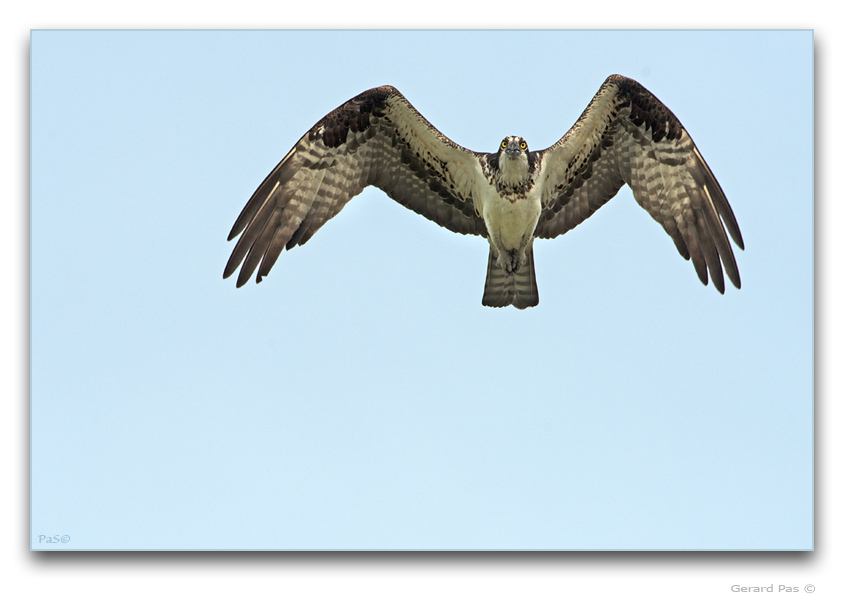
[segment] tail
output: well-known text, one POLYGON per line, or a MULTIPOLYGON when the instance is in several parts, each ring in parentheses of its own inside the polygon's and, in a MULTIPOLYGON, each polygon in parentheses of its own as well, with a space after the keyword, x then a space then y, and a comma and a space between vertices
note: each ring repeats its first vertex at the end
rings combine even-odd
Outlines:
POLYGON ((501 307, 512 305, 519 309, 536 306, 539 302, 537 285, 535 277, 533 253, 532 247, 526 253, 527 262, 512 274, 506 273, 504 269, 498 265, 492 249, 490 247, 487 275, 482 303, 484 306, 501 307))

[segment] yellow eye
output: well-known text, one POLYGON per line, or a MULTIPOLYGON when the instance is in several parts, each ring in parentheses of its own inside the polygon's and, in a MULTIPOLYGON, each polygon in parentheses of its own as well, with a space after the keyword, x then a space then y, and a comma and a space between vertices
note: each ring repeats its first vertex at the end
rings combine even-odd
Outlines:
POLYGON ((520 144, 520 147, 523 149, 525 149, 527 146, 526 142, 522 141, 520 144))
POLYGON ((505 141, 502 141, 501 146, 502 148, 506 148, 507 146, 507 140, 503 140, 505 141))

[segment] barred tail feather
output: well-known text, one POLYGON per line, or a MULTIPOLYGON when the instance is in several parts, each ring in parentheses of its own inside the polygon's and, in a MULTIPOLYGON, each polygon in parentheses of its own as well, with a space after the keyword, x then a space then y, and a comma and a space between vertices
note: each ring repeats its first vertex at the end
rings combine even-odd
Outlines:
POLYGON ((535 276, 533 251, 532 248, 526 252, 527 263, 513 274, 515 294, 512 304, 519 309, 523 309, 538 305, 539 301, 538 290, 535 276))
POLYGON ((533 249, 528 250, 526 254, 527 262, 513 274, 506 273, 504 269, 498 265, 492 249, 490 249, 488 264, 487 275, 482 303, 484 306, 501 307, 512 305, 519 309, 522 309, 538 305, 539 300, 534 268, 533 249))

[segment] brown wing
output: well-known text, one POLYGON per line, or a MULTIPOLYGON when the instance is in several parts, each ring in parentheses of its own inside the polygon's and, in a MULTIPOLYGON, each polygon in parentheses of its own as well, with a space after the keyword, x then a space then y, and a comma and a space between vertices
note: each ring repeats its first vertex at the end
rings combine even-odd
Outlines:
POLYGON ((553 238, 577 226, 613 197, 626 182, 631 187, 635 199, 669 234, 683 258, 692 260, 700 280, 708 283, 707 269, 717 290, 724 292, 723 266, 734 285, 740 289, 740 277, 725 227, 738 247, 744 248, 742 237, 733 212, 721 188, 688 133, 669 109, 636 81, 613 74, 604 83, 570 131, 552 147, 539 152, 544 181, 543 209, 535 233, 539 238, 553 238))
POLYGON ((267 275, 283 249, 304 243, 327 221, 339 212, 349 200, 370 185, 374 185, 408 208, 457 233, 486 235, 485 226, 474 205, 476 178, 480 170, 476 154, 455 144, 425 120, 394 87, 384 86, 366 91, 345 103, 324 117, 305 134, 255 191, 237 219, 229 235, 229 241, 240 235, 224 271, 224 278, 229 277, 243 263, 237 282, 238 288, 246 283, 257 267, 257 282, 267 275))

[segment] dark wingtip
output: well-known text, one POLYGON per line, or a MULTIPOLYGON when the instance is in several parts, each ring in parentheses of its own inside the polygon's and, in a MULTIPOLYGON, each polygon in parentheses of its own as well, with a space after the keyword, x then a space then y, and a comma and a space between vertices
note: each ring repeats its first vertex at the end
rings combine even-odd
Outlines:
POLYGON ((708 272, 702 258, 701 258, 699 262, 692 259, 692 263, 701 282, 705 286, 709 284, 709 279, 708 272))
POLYGON ((731 282, 736 289, 741 289, 741 279, 737 267, 733 267, 732 272, 728 272, 729 277, 731 282))
POLYGON ((251 277, 252 272, 241 268, 239 275, 237 280, 236 287, 239 288, 243 286, 248 282, 251 277))

